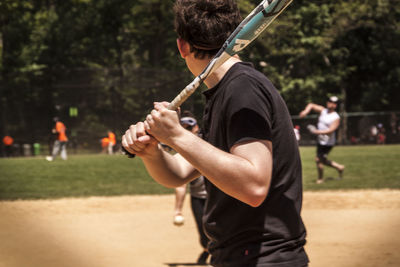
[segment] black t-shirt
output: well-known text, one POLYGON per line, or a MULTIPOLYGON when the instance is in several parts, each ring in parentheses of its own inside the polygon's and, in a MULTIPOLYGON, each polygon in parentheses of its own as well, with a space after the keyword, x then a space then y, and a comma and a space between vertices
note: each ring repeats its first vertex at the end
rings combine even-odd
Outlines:
POLYGON ((268 140, 272 142, 273 148, 273 170, 270 188, 266 200, 258 207, 252 207, 224 193, 206 179, 206 185, 208 196, 205 210, 204 223, 205 230, 210 239, 209 250, 212 255, 212 263, 216 266, 286 266, 291 267, 307 265, 308 259, 303 247, 305 243, 306 232, 300 214, 302 199, 302 173, 300 157, 291 119, 285 103, 278 92, 267 78, 261 73, 257 71, 248 63, 238 63, 233 65, 220 82, 214 87, 204 92, 207 100, 203 119, 203 138, 210 143, 224 151, 229 152, 230 148, 239 142, 250 140, 268 140))

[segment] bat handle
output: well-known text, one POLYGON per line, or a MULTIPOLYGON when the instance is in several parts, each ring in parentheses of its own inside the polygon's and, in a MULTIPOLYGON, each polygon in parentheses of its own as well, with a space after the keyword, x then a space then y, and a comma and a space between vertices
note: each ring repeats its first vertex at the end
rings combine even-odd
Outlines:
POLYGON ((129 152, 122 146, 122 151, 125 152, 123 153, 129 157, 127 158, 134 158, 136 155, 129 152))
POLYGON ((190 95, 194 93, 195 90, 199 87, 202 82, 202 78, 199 76, 198 76, 176 96, 170 104, 169 103, 168 109, 173 110, 177 110, 180 105, 187 100, 190 95))
MULTIPOLYGON (((180 105, 198 88, 202 81, 202 78, 198 76, 183 90, 181 92, 173 101, 169 104, 168 109, 173 110, 177 110, 180 105)), ((134 158, 136 155, 129 152, 123 147, 122 148, 123 152, 130 158, 134 158)))
MULTIPOLYGON (((133 154, 129 152, 122 146, 121 145, 122 149, 122 151, 126 156, 127 154, 128 158, 133 158, 137 155, 135 154, 133 154)), ((147 132, 146 130, 146 134, 149 134, 147 132)))

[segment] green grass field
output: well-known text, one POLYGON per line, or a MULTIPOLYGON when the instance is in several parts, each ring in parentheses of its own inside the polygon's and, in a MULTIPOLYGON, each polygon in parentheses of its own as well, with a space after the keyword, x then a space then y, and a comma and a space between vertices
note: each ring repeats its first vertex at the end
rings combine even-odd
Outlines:
POLYGON ((130 159, 121 155, 110 156, 106 155, 70 155, 67 161, 63 161, 58 156, 55 161, 51 162, 46 161, 43 157, 0 159, 0 199, 27 199, 50 198, 73 197, 96 196, 125 195, 128 194, 162 194, 174 192, 170 189, 167 189, 153 181, 146 171, 140 159, 130 159))
POLYGON ((317 176, 317 172, 314 160, 315 156, 315 147, 301 147, 301 152, 303 171, 303 182, 305 190, 324 190, 329 189, 336 190, 341 189, 345 190, 350 189, 381 189, 385 188, 396 189, 400 189, 400 145, 370 145, 368 146, 338 146, 333 149, 329 155, 328 158, 346 166, 344 173, 344 179, 339 181, 331 179, 328 177, 337 178, 337 171, 329 167, 325 167, 324 176, 328 178, 324 184, 318 185, 315 183, 317 176))
MULTIPOLYGON (((52 162, 47 162, 43 157, 0 159, 0 200, 60 198, 69 197, 103 196, 147 194, 166 194, 173 193, 173 189, 167 189, 153 181, 149 176, 138 158, 130 159, 121 155, 110 156, 106 155, 71 155, 67 161, 63 161, 58 158, 52 162)), ((326 183, 319 185, 315 184, 316 174, 316 169, 314 161, 315 147, 300 147, 303 166, 303 181, 305 190, 322 190, 379 189, 385 188, 400 189, 400 145, 386 145, 384 146, 339 146, 334 148, 330 155, 330 159, 346 165, 344 180, 327 179, 326 183)), ((336 171, 326 167, 325 177, 337 177, 336 171)))

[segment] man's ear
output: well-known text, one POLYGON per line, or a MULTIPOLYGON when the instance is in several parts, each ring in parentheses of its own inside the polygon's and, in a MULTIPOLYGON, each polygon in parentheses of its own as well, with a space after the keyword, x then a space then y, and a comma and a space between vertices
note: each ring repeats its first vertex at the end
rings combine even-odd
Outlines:
POLYGON ((190 44, 186 41, 180 38, 178 38, 177 41, 177 46, 181 56, 183 58, 187 57, 190 53, 190 44))

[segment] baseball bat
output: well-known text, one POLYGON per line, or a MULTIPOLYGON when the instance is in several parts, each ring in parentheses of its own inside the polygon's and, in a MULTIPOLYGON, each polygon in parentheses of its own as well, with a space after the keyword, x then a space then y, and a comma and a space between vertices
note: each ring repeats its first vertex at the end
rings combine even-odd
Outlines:
MULTIPOLYGON (((263 0, 238 26, 226 40, 221 48, 201 73, 177 95, 169 105, 167 109, 175 110, 191 95, 192 95, 195 91, 208 76, 232 56, 236 55, 246 47, 260 35, 282 12, 293 0, 263 0)), ((135 156, 126 151, 131 157, 135 156)))

